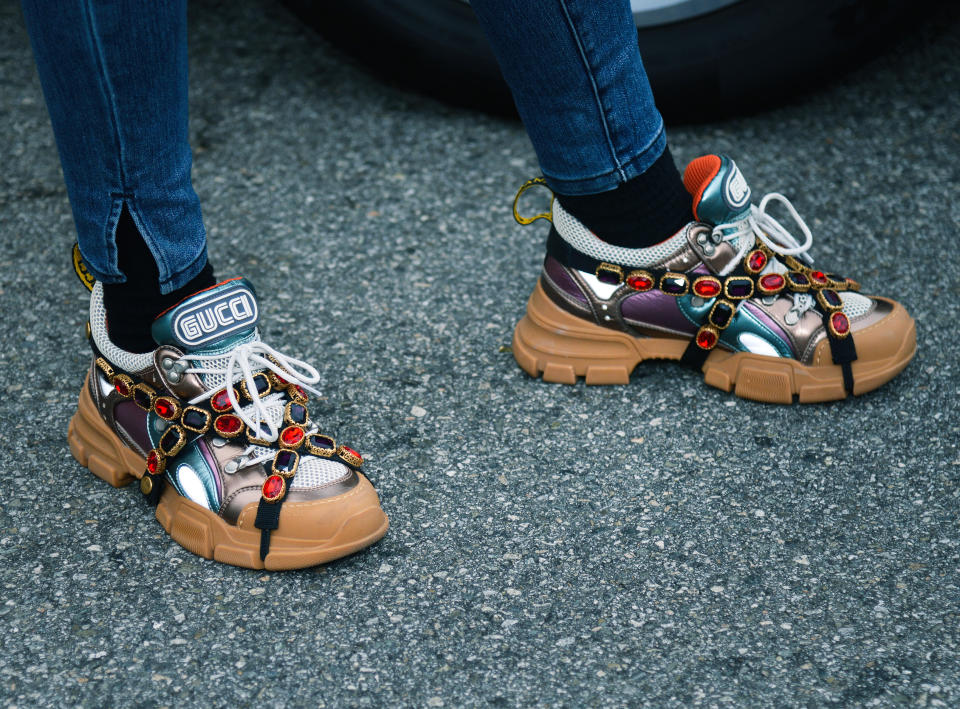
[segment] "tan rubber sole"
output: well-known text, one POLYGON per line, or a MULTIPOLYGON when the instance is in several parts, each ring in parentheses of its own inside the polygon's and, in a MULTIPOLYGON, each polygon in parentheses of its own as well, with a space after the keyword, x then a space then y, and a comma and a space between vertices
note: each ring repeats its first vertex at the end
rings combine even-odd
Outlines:
MULTIPOLYGON (((533 377, 542 376, 545 381, 574 384, 582 377, 586 384, 628 384, 631 372, 641 361, 654 359, 680 360, 687 345, 687 339, 663 337, 640 338, 602 327, 563 310, 548 297, 539 282, 528 302, 527 311, 515 329, 513 339, 513 354, 520 367, 533 377)), ((825 348, 819 347, 813 361, 826 363, 810 366, 791 359, 717 350, 711 353, 703 367, 704 380, 709 385, 745 398, 768 403, 789 404, 796 400, 803 403, 831 401, 846 398, 841 368, 822 356, 825 348)), ((857 333, 857 346, 861 357, 852 364, 855 396, 866 393, 889 381, 905 368, 916 352, 915 324, 902 306, 894 303, 894 311, 869 333, 857 333), (868 359, 871 351, 889 354, 876 359, 868 359)))
POLYGON ((98 477, 115 487, 122 487, 137 479, 141 478, 145 472, 145 458, 129 448, 104 422, 89 392, 88 381, 85 381, 80 394, 77 410, 69 422, 67 439, 70 450, 74 458, 98 477))
MULTIPOLYGON (((254 502, 244 509, 235 527, 213 512, 179 495, 171 485, 166 486, 156 510, 157 519, 172 538, 187 550, 206 558, 245 568, 279 570, 303 568, 328 562, 356 552, 376 542, 385 535, 389 525, 373 485, 360 473, 358 486, 343 495, 307 503, 287 504, 281 515, 280 528, 271 533, 270 551, 264 562, 259 559, 260 531, 253 526, 257 506, 254 502), (312 532, 309 538, 284 533, 286 528, 312 532)), ((85 384, 79 397, 78 408, 68 426, 68 444, 75 459, 98 477, 116 487, 121 487, 144 475, 146 461, 125 445, 101 418, 85 384)))
POLYGON ((257 504, 249 505, 239 522, 248 529, 230 525, 213 512, 179 495, 171 485, 165 486, 155 516, 171 537, 187 550, 206 558, 237 566, 254 569, 285 570, 304 568, 328 562, 354 553, 380 540, 387 532, 389 521, 379 505, 376 493, 367 479, 360 474, 356 503, 351 502, 349 511, 336 509, 337 524, 328 537, 321 539, 301 539, 284 536, 279 529, 271 533, 269 552, 264 562, 259 559, 261 531, 253 527, 257 504))

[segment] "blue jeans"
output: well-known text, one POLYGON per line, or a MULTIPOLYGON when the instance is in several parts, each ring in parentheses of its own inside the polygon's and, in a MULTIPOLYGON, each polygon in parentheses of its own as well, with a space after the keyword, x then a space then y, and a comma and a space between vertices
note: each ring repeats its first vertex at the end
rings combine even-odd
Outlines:
MULTIPOLYGON (((116 223, 125 205, 157 262, 162 292, 170 292, 188 283, 206 264, 206 240, 199 202, 190 180, 191 156, 188 140, 186 1, 98 0, 23 0, 24 14, 54 131, 82 252, 94 276, 106 284, 126 281, 117 266, 116 223)), ((646 170, 664 151, 666 138, 640 58, 628 0, 548 0, 515 3, 510 0, 473 0, 473 7, 492 44, 550 186, 560 194, 577 195, 608 191, 646 170)))
POLYGON ((666 136, 638 50, 636 29, 628 0, 471 0, 472 6, 487 35, 539 159, 540 167, 550 187, 559 194, 580 195, 609 191, 647 170, 666 149, 666 136))
POLYGON ((94 277, 107 284, 126 281, 118 268, 115 229, 124 204, 156 261, 163 293, 182 287, 206 265, 206 238, 199 201, 190 181, 192 159, 188 139, 186 0, 151 2, 124 0, 109 3, 93 0, 23 0, 24 14, 58 148, 82 253, 94 277))

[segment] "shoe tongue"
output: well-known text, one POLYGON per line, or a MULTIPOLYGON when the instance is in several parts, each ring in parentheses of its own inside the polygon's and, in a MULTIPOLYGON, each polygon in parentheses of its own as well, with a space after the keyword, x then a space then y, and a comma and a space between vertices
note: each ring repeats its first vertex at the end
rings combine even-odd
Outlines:
POLYGON ((251 284, 244 278, 233 278, 190 296, 159 316, 152 325, 152 335, 158 344, 175 346, 185 352, 221 351, 225 348, 255 338, 259 313, 255 292, 251 284))
POLYGON ((712 154, 699 157, 689 163, 684 174, 684 184, 687 190, 693 197, 693 214, 698 221, 714 225, 736 222, 744 218, 749 214, 751 193, 748 184, 733 160, 726 156, 712 154))

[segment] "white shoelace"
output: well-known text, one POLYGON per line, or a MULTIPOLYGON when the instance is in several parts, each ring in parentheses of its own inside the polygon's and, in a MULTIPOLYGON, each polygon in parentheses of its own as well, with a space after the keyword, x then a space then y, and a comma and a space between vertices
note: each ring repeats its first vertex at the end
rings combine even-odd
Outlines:
MULTIPOLYGON (((274 442, 279 435, 279 428, 269 415, 268 408, 279 404, 282 393, 273 393, 263 398, 254 397, 251 404, 241 409, 231 384, 242 379, 248 392, 256 392, 254 374, 267 368, 287 381, 319 396, 320 392, 310 385, 318 383, 321 375, 315 368, 303 361, 283 354, 261 341, 252 341, 238 346, 229 353, 226 365, 217 367, 204 367, 204 363, 223 361, 224 354, 209 355, 185 354, 181 359, 195 364, 185 369, 185 373, 220 375, 225 377, 227 394, 235 414, 253 431, 259 431, 261 439, 274 442)), ((210 398, 210 392, 206 392, 190 400, 191 405, 210 398)))
MULTIPOLYGON (((788 199, 780 193, 774 192, 764 196, 758 206, 750 204, 750 213, 743 219, 737 222, 716 225, 712 231, 714 243, 729 242, 733 246, 739 245, 738 254, 717 275, 724 276, 729 274, 753 247, 755 237, 773 252, 783 256, 796 256, 812 265, 813 260, 808 252, 813 242, 812 232, 788 199), (777 201, 785 207, 804 235, 804 240, 801 244, 780 222, 767 212, 767 207, 773 201, 777 201)), ((814 299, 807 293, 793 293, 794 306, 790 309, 799 317, 814 306, 814 299)), ((772 258, 763 273, 779 270, 777 266, 786 269, 772 258)))

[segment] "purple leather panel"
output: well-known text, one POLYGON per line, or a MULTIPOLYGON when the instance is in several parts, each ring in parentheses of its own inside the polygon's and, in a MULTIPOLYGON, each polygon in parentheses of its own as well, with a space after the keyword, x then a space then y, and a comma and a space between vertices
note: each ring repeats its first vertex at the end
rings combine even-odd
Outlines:
POLYGON ((223 494, 218 465, 215 458, 210 451, 205 438, 202 437, 197 440, 197 446, 198 450, 201 454, 212 473, 213 477, 216 480, 218 500, 223 500, 223 494))
POLYGON ((131 400, 118 402, 114 409, 114 417, 116 422, 145 452, 153 448, 147 433, 147 413, 131 400))
POLYGON ((773 332, 793 350, 791 343, 791 339, 781 327, 765 312, 761 309, 748 301, 743 303, 742 307, 746 309, 773 332))
POLYGON ((557 287, 574 298, 586 304, 588 300, 574 280, 569 275, 560 263, 552 257, 548 256, 545 261, 544 269, 551 280, 557 287))
POLYGON ((682 333, 694 333, 697 329, 682 313, 677 304, 677 298, 658 291, 650 291, 645 293, 639 293, 629 296, 622 302, 621 311, 624 318, 631 321, 663 328, 682 333))

